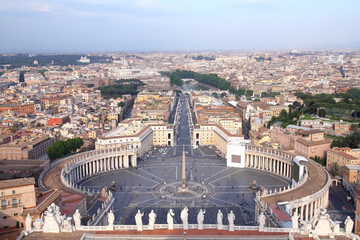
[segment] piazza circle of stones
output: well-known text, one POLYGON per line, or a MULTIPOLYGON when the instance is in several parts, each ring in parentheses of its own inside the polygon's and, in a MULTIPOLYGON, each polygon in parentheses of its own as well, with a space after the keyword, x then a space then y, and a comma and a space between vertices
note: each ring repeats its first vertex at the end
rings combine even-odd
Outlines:
POLYGON ((154 196, 179 202, 187 201, 188 202, 194 201, 195 202, 209 197, 214 195, 215 191, 214 187, 207 183, 203 181, 199 182, 191 181, 187 182, 187 192, 182 192, 181 186, 181 182, 177 181, 172 181, 166 182, 166 181, 160 184, 155 187, 155 193, 158 188, 160 194, 154 193, 154 196))

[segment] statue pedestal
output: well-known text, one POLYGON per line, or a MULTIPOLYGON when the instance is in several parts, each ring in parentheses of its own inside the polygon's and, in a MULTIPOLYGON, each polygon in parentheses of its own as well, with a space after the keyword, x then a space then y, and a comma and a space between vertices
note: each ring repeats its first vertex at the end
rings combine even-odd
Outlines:
POLYGON ((43 230, 44 233, 60 233, 61 229, 60 228, 60 224, 56 218, 53 213, 49 213, 47 214, 49 215, 45 216, 43 230))

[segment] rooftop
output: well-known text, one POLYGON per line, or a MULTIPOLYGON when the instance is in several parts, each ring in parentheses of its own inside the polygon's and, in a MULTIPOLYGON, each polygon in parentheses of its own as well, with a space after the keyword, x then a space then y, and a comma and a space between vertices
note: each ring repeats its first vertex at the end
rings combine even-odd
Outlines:
POLYGON ((311 161, 305 163, 308 167, 309 176, 307 182, 301 186, 296 188, 291 191, 283 193, 279 193, 275 195, 266 197, 263 198, 263 201, 269 205, 274 205, 279 202, 284 202, 291 201, 302 198, 319 191, 327 182, 327 175, 324 169, 317 165, 311 161))
POLYGON ((31 177, 32 178, 25 178, 9 180, 1 181, 0 184, 0 189, 2 189, 16 187, 30 185, 34 185, 35 183, 35 178, 31 177))

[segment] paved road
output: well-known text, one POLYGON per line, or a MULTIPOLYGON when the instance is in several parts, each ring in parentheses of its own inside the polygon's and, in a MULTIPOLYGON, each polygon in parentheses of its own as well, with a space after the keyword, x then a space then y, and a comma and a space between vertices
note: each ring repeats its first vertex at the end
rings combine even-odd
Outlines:
POLYGON ((352 202, 348 202, 346 197, 350 195, 349 194, 343 187, 344 186, 331 186, 329 192, 329 201, 328 212, 331 217, 335 220, 339 221, 344 222, 347 216, 350 216, 353 220, 355 216, 354 210, 355 212, 352 202))

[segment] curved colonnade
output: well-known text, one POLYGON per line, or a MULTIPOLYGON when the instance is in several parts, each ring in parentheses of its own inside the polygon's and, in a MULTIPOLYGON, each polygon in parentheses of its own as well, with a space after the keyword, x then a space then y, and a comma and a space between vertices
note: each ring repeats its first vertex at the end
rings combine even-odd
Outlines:
MULTIPOLYGON (((313 217, 319 207, 327 207, 328 203, 328 190, 331 183, 331 179, 325 169, 310 159, 307 166, 305 165, 306 173, 303 177, 297 184, 271 192, 271 191, 263 193, 262 200, 266 205, 277 205, 276 199, 287 203, 289 207, 288 211, 289 215, 298 214, 301 220, 307 220, 313 217), (305 184, 309 179, 318 177, 322 175, 321 181, 317 183, 317 189, 306 192, 305 184), (301 193, 297 199, 295 193, 301 189, 301 193)), ((76 191, 89 194, 95 194, 93 190, 79 188, 76 183, 81 180, 102 173, 130 167, 137 167, 137 149, 132 146, 121 146, 123 147, 105 148, 87 152, 75 155, 69 158, 61 173, 61 180, 64 185, 76 191)), ((293 159, 296 155, 274 149, 254 146, 246 146, 245 161, 245 167, 267 171, 291 180, 293 172, 293 159)))
MULTIPOLYGON (((331 179, 327 171, 319 164, 309 159, 308 163, 305 167, 305 174, 296 184, 273 192, 270 191, 263 193, 261 200, 263 206, 277 205, 279 202, 288 206, 287 212, 291 216, 295 214, 299 215, 299 219, 307 221, 317 214, 318 208, 322 207, 327 208, 328 204, 328 200, 329 188, 331 184, 331 179)), ((279 150, 268 148, 253 146, 246 146, 246 167, 258 169, 273 173, 292 180, 293 163, 293 159, 296 155, 284 152, 279 150)))
POLYGON ((124 146, 111 148, 107 148, 99 149, 83 153, 77 154, 68 159, 68 160, 65 164, 65 168, 62 169, 61 176, 61 180, 64 185, 78 192, 90 194, 95 194, 94 190, 78 188, 77 183, 85 178, 89 178, 95 175, 124 168, 135 167, 137 166, 137 148, 130 145, 128 146, 124 146))

